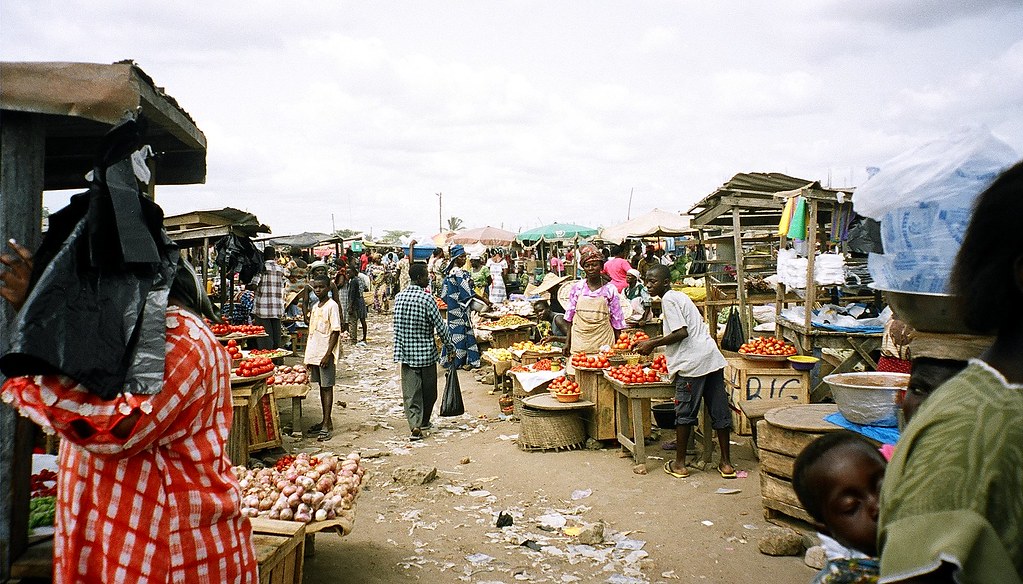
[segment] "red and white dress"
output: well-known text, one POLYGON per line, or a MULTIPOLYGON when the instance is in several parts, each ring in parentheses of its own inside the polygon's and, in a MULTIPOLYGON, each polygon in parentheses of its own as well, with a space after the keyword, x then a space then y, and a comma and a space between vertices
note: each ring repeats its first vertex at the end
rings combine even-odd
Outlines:
POLYGON ((2 399, 48 431, 58 433, 63 439, 60 449, 54 564, 55 583, 129 582, 146 583, 255 583, 258 578, 249 522, 240 513, 240 488, 231 473, 225 447, 232 420, 229 356, 204 323, 195 315, 172 306, 168 308, 164 388, 155 396, 122 395, 106 402, 63 376, 18 377, 7 380, 0 391, 2 399), (133 428, 113 428, 132 414, 139 415, 133 428))

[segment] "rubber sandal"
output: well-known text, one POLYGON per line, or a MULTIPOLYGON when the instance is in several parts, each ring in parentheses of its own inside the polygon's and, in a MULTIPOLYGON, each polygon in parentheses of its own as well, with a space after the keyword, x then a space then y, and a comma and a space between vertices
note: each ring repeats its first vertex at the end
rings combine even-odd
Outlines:
POLYGON ((311 425, 306 431, 306 434, 311 435, 317 435, 321 431, 323 427, 323 422, 311 425))
POLYGON ((322 442, 329 440, 331 437, 331 432, 325 429, 321 429, 318 434, 317 441, 322 442))
POLYGON ((734 470, 730 473, 726 473, 722 470, 720 466, 717 469, 722 479, 733 479, 737 478, 737 474, 734 470))
POLYGON ((686 478, 690 475, 689 470, 685 468, 680 472, 672 470, 672 461, 668 459, 663 466, 664 472, 675 478, 686 478))

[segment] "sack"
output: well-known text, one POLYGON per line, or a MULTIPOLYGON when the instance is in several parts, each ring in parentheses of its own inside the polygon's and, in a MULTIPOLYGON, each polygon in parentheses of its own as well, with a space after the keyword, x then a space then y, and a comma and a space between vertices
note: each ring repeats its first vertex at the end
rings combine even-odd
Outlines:
POLYGON ((451 367, 447 369, 445 388, 441 403, 440 412, 440 416, 444 417, 459 416, 465 412, 457 372, 457 368, 451 367))
POLYGON ((741 346, 745 341, 745 337, 739 312, 737 308, 733 306, 730 311, 726 326, 721 342, 721 348, 730 351, 738 351, 741 346))

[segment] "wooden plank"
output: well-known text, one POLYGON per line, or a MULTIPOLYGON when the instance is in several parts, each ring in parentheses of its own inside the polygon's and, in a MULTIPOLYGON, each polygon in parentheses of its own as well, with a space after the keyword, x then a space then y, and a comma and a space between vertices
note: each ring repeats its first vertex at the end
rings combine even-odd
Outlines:
POLYGON ((258 533, 278 535, 284 535, 290 537, 296 537, 306 531, 306 526, 301 523, 293 521, 274 520, 263 517, 249 518, 253 533, 258 533))
POLYGON ((824 434, 818 433, 798 432, 777 427, 762 419, 757 425, 758 446, 762 451, 766 450, 793 457, 797 456, 805 446, 824 434))
MULTIPOLYGON (((42 191, 44 187, 45 129, 42 115, 2 110, 0 114, 0 243, 7 254, 6 240, 14 239, 30 249, 36 249, 41 238, 42 191)), ((27 533, 30 490, 29 481, 31 473, 32 425, 7 405, 0 405, 0 491, 5 495, 0 501, 0 582, 10 577, 11 563, 26 550, 28 544, 27 533)), ((0 301, 0 353, 6 352, 16 313, 7 301, 0 301)), ((52 552, 48 561, 52 572, 52 552)))
POLYGON ((761 494, 764 499, 778 501, 802 510, 801 504, 794 491, 791 482, 766 473, 760 472, 761 486, 761 494))
POLYGON ((760 471, 779 477, 791 480, 795 458, 768 450, 761 449, 759 452, 760 456, 760 471))
POLYGON ((795 528, 799 531, 805 530, 812 531, 817 531, 812 527, 815 522, 811 516, 804 510, 798 507, 794 507, 783 502, 764 498, 762 502, 765 511, 764 516, 769 522, 795 528))

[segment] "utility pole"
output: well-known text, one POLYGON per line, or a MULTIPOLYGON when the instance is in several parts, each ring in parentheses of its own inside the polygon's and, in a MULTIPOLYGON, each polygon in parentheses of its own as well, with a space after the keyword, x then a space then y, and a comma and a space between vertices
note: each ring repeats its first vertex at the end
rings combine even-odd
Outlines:
POLYGON ((627 212, 627 220, 631 220, 631 208, 633 197, 634 187, 630 189, 630 193, 627 212))
POLYGON ((439 229, 439 233, 442 233, 444 231, 442 215, 442 191, 435 194, 438 198, 438 213, 439 229))

